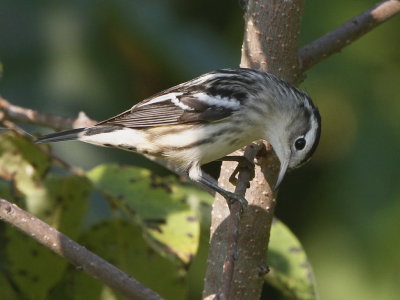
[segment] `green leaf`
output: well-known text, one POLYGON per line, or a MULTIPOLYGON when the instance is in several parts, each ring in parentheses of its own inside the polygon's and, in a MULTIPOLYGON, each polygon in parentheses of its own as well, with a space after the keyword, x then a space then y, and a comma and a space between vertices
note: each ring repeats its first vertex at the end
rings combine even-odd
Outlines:
POLYGON ((87 178, 81 176, 73 175, 62 177, 51 175, 49 175, 46 179, 44 184, 47 192, 47 199, 45 200, 48 204, 48 210, 44 211, 45 215, 45 219, 49 224, 70 237, 70 238, 74 239, 79 235, 81 228, 81 224, 86 215, 89 205, 89 196, 91 189, 91 185, 87 178))
MULTIPOLYGON (((72 175, 64 177, 54 176, 45 176, 47 170, 50 166, 50 159, 48 155, 30 141, 12 132, 8 132, 0 135, 0 176, 9 182, 10 187, 12 182, 19 194, 17 198, 22 198, 19 204, 31 213, 73 238, 78 237, 81 223, 86 213, 88 205, 88 197, 91 185, 88 180, 80 176, 72 175)), ((8 225, 5 230, 6 243, 4 247, 4 253, 7 258, 5 267, 13 284, 29 299, 44 299, 52 287, 60 280, 67 265, 66 261, 32 239, 8 225)), ((5 185, 2 179, 1 191, 5 185)))
POLYGON ((0 289, 1 291, 0 296, 0 300, 21 300, 21 298, 13 288, 9 281, 6 277, 1 271, 0 274, 0 289))
POLYGON ((318 299, 315 280, 313 272, 304 250, 299 241, 285 224, 275 218, 272 227, 269 247, 268 252, 268 264, 270 268, 270 272, 265 277, 266 281, 278 289, 287 296, 297 300, 314 300, 318 299))
MULTIPOLYGON (((81 237, 81 243, 92 251, 132 276, 167 299, 175 300, 186 299, 187 287, 185 276, 185 271, 179 268, 179 265, 164 257, 153 250, 142 237, 142 231, 140 227, 130 222, 117 217, 94 226, 81 237)), ((120 300, 121 298, 108 288, 96 280, 81 272, 74 272, 72 277, 68 284, 70 290, 72 289, 73 300, 104 299, 100 297, 105 294, 113 295, 120 300)))
POLYGON ((50 166, 51 161, 48 155, 36 145, 30 141, 12 131, 7 131, 7 132, 0 134, 0 176, 6 178, 41 178, 50 166))
POLYGON ((101 165, 86 173, 95 186, 99 190, 129 215, 133 218, 144 228, 149 240, 156 249, 167 254, 172 254, 187 264, 197 250, 200 230, 199 215, 190 208, 203 201, 208 202, 211 197, 201 192, 194 193, 190 188, 183 187, 174 177, 163 178, 152 174, 149 170, 135 167, 123 167, 115 165, 101 165))
MULTIPOLYGON (((7 134, 0 134, 0 176, 13 183, 24 200, 22 204, 26 210, 48 223, 52 226, 62 230, 67 234, 76 233, 79 224, 78 220, 82 219, 87 209, 87 200, 89 193, 90 183, 86 178, 74 175, 65 177, 45 176, 46 172, 49 168, 51 163, 49 156, 36 145, 30 141, 8 130, 7 134)), ((0 187, 0 192, 2 191, 5 184, 1 182, 0 187)))
MULTIPOLYGON (((44 299, 49 291, 61 278, 67 266, 67 261, 59 257, 43 246, 39 244, 31 238, 8 226, 6 230, 7 243, 5 252, 7 257, 7 269, 15 285, 30 299, 44 299)), ((72 238, 76 238, 79 234, 81 222, 85 215, 88 204, 89 189, 90 185, 88 181, 83 178, 78 176, 58 177, 51 176, 47 178, 42 186, 45 193, 45 197, 41 201, 46 204, 47 209, 42 211, 42 215, 50 225, 58 229, 72 238)))
POLYGON ((9 181, 4 180, 0 178, 0 197, 4 198, 5 199, 11 199, 10 191, 9 191, 11 184, 9 181))
POLYGON ((22 137, 11 131, 7 131, 6 133, 0 134, 0 177, 13 182, 18 192, 29 196, 29 200, 25 201, 25 208, 33 214, 38 215, 42 211, 46 209, 46 203, 42 200, 46 198, 46 190, 43 186, 42 180, 46 171, 50 166, 50 157, 38 147, 30 141, 22 137))
MULTIPOLYGON (((67 271, 61 279, 57 283, 49 292, 46 300, 58 299, 62 300, 66 299, 71 300, 84 300, 89 299, 108 300, 114 298, 105 298, 101 297, 103 288, 104 289, 105 286, 102 282, 91 277, 87 273, 80 271, 76 269, 72 266, 70 266, 67 271)), ((87 243, 85 239, 84 244, 87 243)))
POLYGON ((49 289, 60 279, 67 263, 66 261, 55 254, 35 241, 30 237, 18 231, 12 227, 6 226, 6 234, 7 242, 5 251, 7 259, 7 271, 12 281, 18 288, 28 299, 37 300, 44 299, 47 294, 49 289))

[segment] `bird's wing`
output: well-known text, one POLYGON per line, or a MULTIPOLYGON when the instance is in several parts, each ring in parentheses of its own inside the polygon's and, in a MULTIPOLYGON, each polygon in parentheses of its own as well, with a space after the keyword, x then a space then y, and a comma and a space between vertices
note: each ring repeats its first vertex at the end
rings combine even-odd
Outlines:
POLYGON ((216 97, 203 92, 169 92, 167 93, 162 93, 138 103, 130 109, 116 116, 96 124, 99 125, 114 125, 135 128, 151 127, 189 123, 201 123, 217 121, 228 117, 239 108, 240 103, 235 99, 216 97))

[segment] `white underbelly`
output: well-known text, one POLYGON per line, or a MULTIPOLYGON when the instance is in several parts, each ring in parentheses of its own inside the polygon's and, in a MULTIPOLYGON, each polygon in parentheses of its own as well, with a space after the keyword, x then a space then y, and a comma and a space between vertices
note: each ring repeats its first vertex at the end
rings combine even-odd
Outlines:
POLYGON ((249 135, 249 130, 242 130, 238 132, 229 132, 212 138, 212 134, 207 130, 207 134, 201 134, 201 132, 197 132, 197 137, 192 131, 182 135, 182 140, 176 142, 176 145, 181 145, 173 150, 165 153, 166 157, 174 161, 178 161, 184 165, 188 165, 194 161, 198 161, 200 165, 219 159, 250 143, 259 137, 249 135))
POLYGON ((232 122, 221 123, 217 124, 209 124, 201 126, 197 124, 193 125, 182 125, 148 128, 150 129, 133 129, 127 128, 90 135, 85 135, 80 138, 81 141, 98 145, 116 147, 152 156, 164 158, 184 168, 190 167, 193 163, 201 165, 216 160, 225 156, 246 145, 259 138, 251 128, 243 128, 232 122))

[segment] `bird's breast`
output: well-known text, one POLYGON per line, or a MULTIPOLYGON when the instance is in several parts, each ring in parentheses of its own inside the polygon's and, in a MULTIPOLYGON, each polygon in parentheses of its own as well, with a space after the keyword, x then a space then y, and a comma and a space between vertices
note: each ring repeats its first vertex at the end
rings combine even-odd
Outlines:
POLYGON ((188 166, 194 163, 204 164, 215 160, 227 155, 259 138, 255 133, 257 131, 249 128, 249 124, 234 124, 226 122, 219 123, 184 125, 164 128, 162 127, 147 130, 152 139, 151 143, 157 145, 157 149, 164 149, 162 156, 178 164, 182 164, 188 166))

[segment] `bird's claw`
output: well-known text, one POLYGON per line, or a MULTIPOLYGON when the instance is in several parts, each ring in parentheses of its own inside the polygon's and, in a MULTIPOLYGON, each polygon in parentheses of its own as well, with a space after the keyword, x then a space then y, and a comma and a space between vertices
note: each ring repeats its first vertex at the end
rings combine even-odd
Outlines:
POLYGON ((242 208, 246 208, 248 205, 248 203, 244 196, 234 193, 230 192, 226 192, 226 193, 224 196, 226 200, 229 207, 233 204, 237 202, 238 202, 241 204, 242 208))
MULTIPOLYGON (((251 161, 249 160, 245 157, 239 157, 242 159, 238 159, 238 164, 233 172, 229 178, 229 182, 236 187, 238 180, 236 176, 239 172, 241 169, 246 168, 250 173, 250 177, 249 181, 251 181, 254 179, 255 175, 255 164, 251 161)), ((250 184, 248 182, 248 189, 250 184)))

